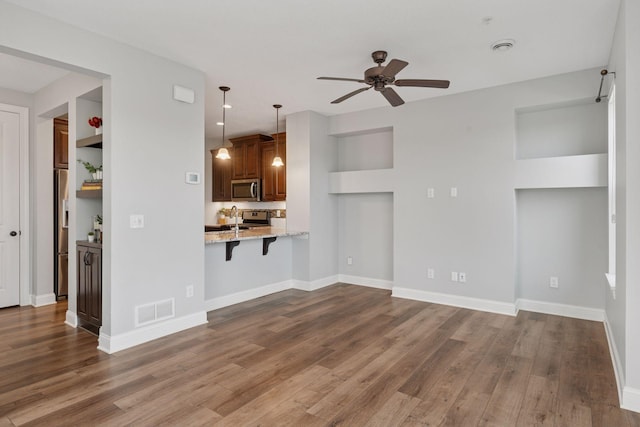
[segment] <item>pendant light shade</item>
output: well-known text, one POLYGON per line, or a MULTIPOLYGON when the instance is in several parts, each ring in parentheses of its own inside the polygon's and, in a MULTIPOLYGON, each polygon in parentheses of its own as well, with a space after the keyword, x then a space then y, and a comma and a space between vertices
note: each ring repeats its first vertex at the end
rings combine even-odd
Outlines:
POLYGON ((279 155, 279 110, 282 106, 283 105, 276 104, 272 106, 276 109, 276 155, 273 160, 272 165, 274 167, 279 167, 284 166, 284 164, 280 156, 279 155))
POLYGON ((217 123, 222 125, 222 148, 219 149, 215 157, 222 160, 229 160, 231 157, 227 148, 224 147, 225 141, 226 114, 226 109, 231 108, 231 106, 226 103, 226 92, 230 90, 230 88, 225 86, 220 86, 219 88, 223 93, 223 106, 222 111, 223 115, 222 122, 217 123))

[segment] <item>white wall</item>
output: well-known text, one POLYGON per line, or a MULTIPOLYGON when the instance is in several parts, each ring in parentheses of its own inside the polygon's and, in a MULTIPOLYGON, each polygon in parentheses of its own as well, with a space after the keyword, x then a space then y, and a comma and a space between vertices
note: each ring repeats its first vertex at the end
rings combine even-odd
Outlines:
POLYGON ((617 358, 614 362, 623 388, 622 403, 624 407, 640 412, 640 338, 636 332, 640 319, 640 265, 637 261, 640 257, 640 154, 640 123, 637 119, 640 113, 640 52, 636 49, 640 42, 640 30, 637 25, 640 15, 640 4, 634 1, 622 0, 608 70, 615 72, 616 92, 616 138, 617 142, 616 161, 617 190, 616 195, 616 285, 615 297, 612 293, 607 293, 606 312, 612 341, 617 358))
POLYGON ((105 89, 103 102, 105 119, 104 180, 105 241, 103 246, 104 316, 101 336, 115 338, 135 330, 134 315, 136 305, 173 297, 176 302, 176 316, 204 321, 204 249, 202 239, 204 200, 204 187, 184 184, 184 174, 188 171, 204 172, 204 79, 201 72, 94 34, 0 1, 0 47, 9 51, 46 58, 74 67, 94 71, 110 77, 102 82, 105 89), (192 88, 196 93, 194 105, 172 101, 172 88, 174 84, 192 88), (128 227, 130 214, 145 214, 145 228, 133 230, 128 227), (186 285, 194 285, 195 298, 185 298, 186 285))

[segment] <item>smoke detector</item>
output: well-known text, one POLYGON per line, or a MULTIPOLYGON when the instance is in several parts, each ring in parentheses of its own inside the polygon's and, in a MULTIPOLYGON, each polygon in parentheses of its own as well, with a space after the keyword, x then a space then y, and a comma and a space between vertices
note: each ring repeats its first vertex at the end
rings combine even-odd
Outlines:
POLYGON ((505 52, 511 49, 515 44, 515 40, 511 39, 505 39, 494 42, 491 46, 491 49, 494 51, 501 52, 505 52))

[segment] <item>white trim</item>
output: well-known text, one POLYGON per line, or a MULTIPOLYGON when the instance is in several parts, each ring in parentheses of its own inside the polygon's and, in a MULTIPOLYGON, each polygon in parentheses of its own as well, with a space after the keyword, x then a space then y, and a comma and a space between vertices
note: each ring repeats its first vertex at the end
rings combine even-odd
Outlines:
POLYGON ((312 281, 293 280, 291 288, 307 291, 312 291, 335 284, 339 282, 339 275, 330 276, 312 281))
POLYGON ((74 328, 78 328, 78 320, 77 315, 76 313, 69 310, 67 310, 66 313, 65 320, 65 324, 66 324, 74 328))
POLYGON ((374 288, 389 290, 393 289, 393 282, 388 280, 379 279, 348 275, 338 274, 338 282, 344 283, 374 288))
POLYGON ((619 401, 622 407, 623 398, 623 394, 624 384, 623 376, 624 372, 616 345, 615 344, 614 336, 605 310, 604 315, 604 320, 603 320, 606 336, 608 343, 611 358, 615 376, 619 401))
POLYGON ((30 280, 31 272, 29 267, 31 250, 30 231, 30 207, 29 203, 30 195, 29 164, 29 108, 7 104, 0 103, 0 109, 10 112, 18 114, 20 123, 19 126, 19 166, 20 174, 19 178, 20 230, 20 251, 19 268, 20 306, 31 305, 30 280))
POLYGON ((621 408, 629 410, 636 412, 640 412, 640 390, 635 388, 625 386, 623 390, 623 398, 621 401, 621 408))
POLYGON ((31 295, 31 305, 34 307, 39 307, 47 305, 56 304, 57 302, 56 296, 53 292, 49 294, 41 295, 31 295))
POLYGON ((577 306, 555 303, 531 300, 523 299, 518 299, 516 302, 516 306, 517 310, 524 310, 547 314, 556 315, 573 318, 594 321, 604 321, 605 313, 603 309, 577 306))
POLYGON ((205 309, 207 312, 247 301, 292 288, 294 283, 290 280, 285 281, 247 290, 224 296, 213 298, 205 301, 205 309))
POLYGON ((207 323, 207 316, 205 310, 185 316, 171 319, 171 320, 139 328, 125 333, 114 336, 110 336, 100 331, 98 342, 98 349, 109 354, 113 353, 166 336, 197 326, 202 325, 207 323))
POLYGON ((447 305, 500 314, 515 316, 517 312, 515 304, 505 302, 468 297, 427 291, 398 287, 394 286, 392 289, 392 296, 395 297, 447 305))

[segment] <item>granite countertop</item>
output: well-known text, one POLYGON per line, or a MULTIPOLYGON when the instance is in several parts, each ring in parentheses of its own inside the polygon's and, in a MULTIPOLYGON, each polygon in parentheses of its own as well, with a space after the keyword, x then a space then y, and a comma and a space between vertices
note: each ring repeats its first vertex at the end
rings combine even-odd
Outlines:
POLYGON ((205 244, 211 244, 239 240, 252 240, 272 237, 293 236, 307 235, 309 233, 305 232, 288 231, 284 228, 267 226, 265 227, 258 227, 245 230, 239 230, 238 238, 236 239, 234 230, 228 231, 223 231, 205 232, 205 244))

